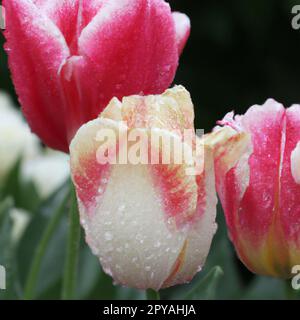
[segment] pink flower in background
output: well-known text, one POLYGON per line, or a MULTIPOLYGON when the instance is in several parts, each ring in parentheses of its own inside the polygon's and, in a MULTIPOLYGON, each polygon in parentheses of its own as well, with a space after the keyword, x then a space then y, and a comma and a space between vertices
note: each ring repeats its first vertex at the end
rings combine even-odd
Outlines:
POLYGON ((114 96, 121 98, 126 95, 137 94, 151 94, 163 92, 172 83, 178 64, 179 56, 189 36, 190 24, 188 17, 179 13, 172 13, 168 4, 161 0, 8 0, 4 0, 3 4, 6 10, 6 28, 5 35, 7 42, 5 46, 15 87, 25 115, 33 131, 39 135, 43 142, 52 148, 68 152, 70 141, 80 126, 98 115, 114 96))
POLYGON ((230 235, 240 258, 251 271, 259 274, 286 278, 291 276, 292 266, 300 264, 300 129, 300 105, 295 105, 287 109, 275 101, 270 99, 262 106, 255 105, 248 110, 245 115, 233 117, 232 113, 227 115, 220 123, 237 131, 251 134, 252 149, 239 160, 235 167, 227 173, 219 166, 216 171, 218 193, 225 213, 230 235))

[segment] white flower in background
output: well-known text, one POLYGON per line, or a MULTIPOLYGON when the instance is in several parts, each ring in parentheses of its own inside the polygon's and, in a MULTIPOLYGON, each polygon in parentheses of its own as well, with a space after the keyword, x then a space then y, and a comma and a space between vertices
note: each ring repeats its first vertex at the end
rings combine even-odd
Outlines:
POLYGON ((0 179, 2 179, 12 168, 20 156, 24 159, 29 159, 35 156, 38 152, 39 146, 37 137, 31 133, 29 127, 23 119, 21 113, 15 109, 11 100, 7 94, 0 91, 0 164, 0 179))
POLYGON ((47 149, 44 153, 30 160, 26 161, 22 164, 22 175, 25 181, 32 181, 34 184, 39 194, 42 198, 46 198, 64 183, 68 177, 70 173, 69 164, 69 157, 65 154, 61 152, 54 151, 47 149))
POLYGON ((10 213, 13 225, 12 228, 12 241, 16 243, 20 239, 24 232, 30 220, 30 214, 26 211, 22 209, 17 208, 13 208, 10 213))
POLYGON ((57 189, 67 178, 69 174, 69 163, 68 156, 62 153, 48 150, 44 151, 39 146, 39 141, 37 137, 31 133, 29 127, 23 118, 21 112, 14 108, 13 104, 9 96, 5 93, 0 91, 0 177, 1 181, 12 168, 20 156, 22 160, 21 167, 21 173, 24 181, 33 181, 38 192, 41 197, 45 198, 57 189))

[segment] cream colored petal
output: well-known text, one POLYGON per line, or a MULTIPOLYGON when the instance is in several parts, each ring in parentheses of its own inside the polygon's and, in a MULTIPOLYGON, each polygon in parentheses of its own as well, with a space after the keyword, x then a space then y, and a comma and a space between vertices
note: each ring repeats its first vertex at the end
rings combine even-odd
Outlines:
MULTIPOLYGON (((213 154, 209 147, 205 149, 204 173, 203 177, 198 183, 203 185, 205 189, 205 209, 203 214, 194 223, 190 225, 185 244, 186 244, 181 259, 182 259, 181 264, 176 274, 166 284, 169 286, 191 281, 195 274, 201 271, 205 263, 211 245, 212 239, 217 229, 217 225, 215 221, 217 200, 215 188, 213 154)), ((200 211, 200 208, 196 209, 200 211)))
POLYGON ((224 174, 234 167, 240 159, 242 155, 246 153, 250 155, 252 151, 251 140, 250 134, 243 132, 239 132, 230 127, 226 126, 218 129, 218 130, 204 136, 203 139, 205 144, 213 149, 214 153, 215 162, 216 168, 216 174, 224 174))
POLYGON ((193 106, 190 95, 184 87, 180 86, 175 86, 175 87, 166 91, 162 95, 138 96, 132 96, 123 98, 123 106, 122 110, 123 120, 128 122, 128 127, 145 128, 159 128, 171 131, 178 131, 180 132, 184 129, 189 129, 193 128, 193 123, 194 117, 193 106))

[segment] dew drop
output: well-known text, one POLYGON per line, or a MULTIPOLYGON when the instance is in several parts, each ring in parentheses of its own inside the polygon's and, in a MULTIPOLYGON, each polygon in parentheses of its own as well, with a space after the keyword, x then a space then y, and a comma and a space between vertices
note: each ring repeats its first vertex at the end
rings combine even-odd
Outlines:
POLYGON ((103 188, 101 187, 99 187, 98 191, 101 195, 103 192, 103 188))
POLYGON ((104 236, 106 241, 111 241, 113 238, 113 236, 111 232, 105 232, 104 236))
POLYGON ((159 248, 161 245, 160 241, 157 241, 154 245, 155 248, 159 248))

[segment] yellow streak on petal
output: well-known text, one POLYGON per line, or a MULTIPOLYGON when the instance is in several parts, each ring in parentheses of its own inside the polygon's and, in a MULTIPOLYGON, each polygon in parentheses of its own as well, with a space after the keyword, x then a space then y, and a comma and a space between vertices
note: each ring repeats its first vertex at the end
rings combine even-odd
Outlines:
POLYGON ((172 282, 176 275, 180 270, 184 263, 188 242, 186 239, 181 250, 175 262, 170 274, 164 282, 162 286, 162 288, 167 288, 172 282))
POLYGON ((251 142, 251 138, 249 134, 244 132, 239 132, 229 127, 223 127, 216 131, 206 135, 203 137, 204 143, 212 148, 214 152, 214 157, 217 170, 216 171, 220 170, 221 173, 224 174, 234 167, 239 160, 243 154, 248 153, 249 155, 252 151, 251 142))

